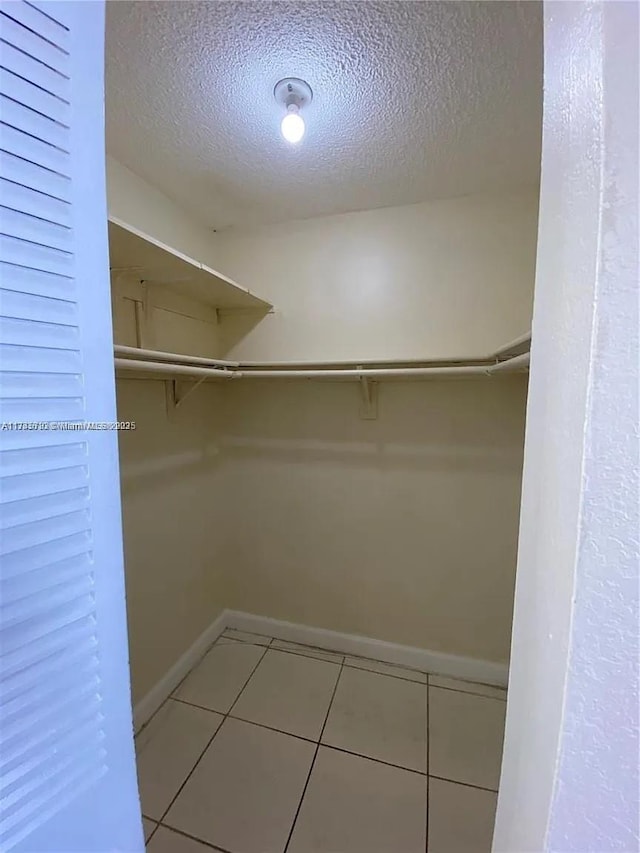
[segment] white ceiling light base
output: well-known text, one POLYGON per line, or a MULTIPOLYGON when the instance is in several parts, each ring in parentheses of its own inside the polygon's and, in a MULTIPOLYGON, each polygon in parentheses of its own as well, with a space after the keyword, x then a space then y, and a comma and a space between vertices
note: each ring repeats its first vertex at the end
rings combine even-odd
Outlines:
POLYGON ((311 103, 313 96, 312 90, 308 83, 299 78, 291 77, 280 80, 276 85, 274 89, 274 95, 276 102, 286 110, 292 105, 296 106, 299 110, 311 103))

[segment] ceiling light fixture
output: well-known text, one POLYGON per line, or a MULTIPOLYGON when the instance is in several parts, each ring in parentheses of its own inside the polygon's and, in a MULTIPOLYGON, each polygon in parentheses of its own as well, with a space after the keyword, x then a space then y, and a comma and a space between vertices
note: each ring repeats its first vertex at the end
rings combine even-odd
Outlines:
POLYGON ((285 140, 292 144, 297 144, 304 137, 305 125, 301 110, 312 101, 313 95, 311 88, 305 81, 298 78, 284 78, 277 83, 274 90, 274 96, 277 103, 287 111, 281 122, 281 133, 285 140))

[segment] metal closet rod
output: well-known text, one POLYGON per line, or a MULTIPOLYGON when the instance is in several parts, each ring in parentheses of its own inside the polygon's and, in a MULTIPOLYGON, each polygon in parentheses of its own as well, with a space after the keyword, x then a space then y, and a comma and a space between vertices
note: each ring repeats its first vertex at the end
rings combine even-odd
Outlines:
POLYGON ((498 361, 513 350, 525 345, 532 338, 529 332, 503 346, 495 352, 486 356, 465 358, 459 357, 424 359, 356 359, 345 361, 313 361, 241 362, 184 355, 121 345, 114 345, 114 355, 135 358, 146 358, 150 361, 199 365, 203 367, 223 367, 239 369, 246 375, 275 373, 281 371, 322 371, 339 373, 347 376, 349 371, 358 376, 363 369, 381 371, 389 369, 409 369, 415 374, 416 368, 432 371, 436 369, 463 368, 478 367, 482 369, 498 361))
POLYGON ((128 346, 120 345, 114 345, 114 352, 116 356, 129 356, 137 360, 141 358, 146 358, 151 361, 168 362, 174 362, 182 364, 189 364, 207 366, 211 366, 230 367, 235 368, 239 367, 239 362, 233 361, 186 355, 128 346))
POLYGON ((337 370, 333 369, 304 369, 260 370, 224 369, 213 367, 202 367, 195 365, 121 358, 115 358, 116 369, 125 370, 221 379, 233 379, 244 378, 255 379, 340 378, 365 379, 379 379, 424 376, 491 375, 495 373, 519 370, 529 364, 529 352, 496 363, 487 365, 463 365, 439 367, 370 368, 337 370))
POLYGON ((115 357, 115 367, 119 370, 128 370, 133 372, 156 373, 193 377, 224 379, 232 379, 237 375, 237 371, 233 370, 209 367, 200 367, 196 365, 168 363, 153 361, 122 358, 115 357))
POLYGON ((493 357, 498 358, 526 344, 531 342, 531 330, 501 347, 495 352, 493 357))
POLYGON ((488 375, 498 372, 506 372, 515 371, 523 368, 529 364, 529 353, 525 353, 493 364, 483 364, 443 366, 425 366, 393 368, 331 369, 293 369, 271 370, 246 370, 241 368, 233 373, 239 378, 247 378, 251 379, 264 378, 268 379, 327 378, 380 379, 425 376, 488 375))

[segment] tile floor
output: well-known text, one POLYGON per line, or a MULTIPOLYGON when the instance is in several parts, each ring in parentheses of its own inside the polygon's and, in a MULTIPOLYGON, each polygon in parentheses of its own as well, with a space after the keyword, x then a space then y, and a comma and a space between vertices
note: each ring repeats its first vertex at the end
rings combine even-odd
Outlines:
POLYGON ((438 676, 228 629, 137 737, 138 773, 148 853, 206 853, 213 850, 241 853, 483 853, 490 851, 502 749, 506 692, 494 687, 438 676))

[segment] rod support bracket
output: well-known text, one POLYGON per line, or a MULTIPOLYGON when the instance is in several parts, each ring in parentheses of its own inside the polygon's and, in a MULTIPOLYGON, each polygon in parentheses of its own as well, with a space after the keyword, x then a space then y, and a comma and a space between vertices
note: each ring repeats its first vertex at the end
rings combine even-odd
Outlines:
POLYGON ((201 378, 193 381, 176 379, 169 379, 165 380, 165 391, 167 414, 171 415, 184 401, 193 391, 203 383, 206 377, 201 378))
MULTIPOLYGON (((361 394, 359 411, 361 419, 370 420, 375 420, 378 416, 378 383, 371 380, 362 374, 360 377, 360 388, 361 394)), ((364 369, 359 364, 358 369, 364 369)))

